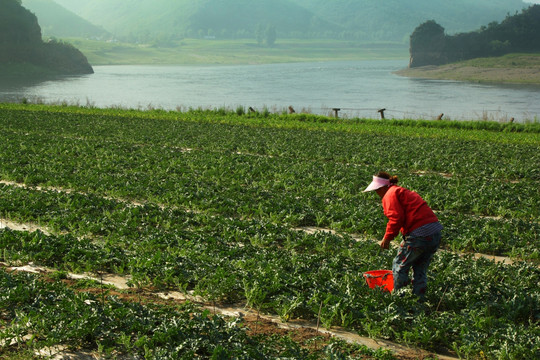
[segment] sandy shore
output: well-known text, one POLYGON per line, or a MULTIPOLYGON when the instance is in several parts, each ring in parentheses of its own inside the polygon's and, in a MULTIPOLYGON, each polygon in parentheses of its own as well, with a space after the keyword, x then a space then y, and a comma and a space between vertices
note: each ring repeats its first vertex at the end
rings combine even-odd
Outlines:
MULTIPOLYGON (((399 75, 416 78, 437 79, 465 81, 475 82, 490 83, 540 84, 540 64, 537 56, 526 56, 528 61, 524 62, 520 61, 501 61, 498 63, 492 60, 484 64, 480 61, 470 61, 438 66, 427 66, 415 68, 409 68, 400 70, 394 73, 399 75)), ((513 59, 516 60, 523 60, 523 57, 513 59)))

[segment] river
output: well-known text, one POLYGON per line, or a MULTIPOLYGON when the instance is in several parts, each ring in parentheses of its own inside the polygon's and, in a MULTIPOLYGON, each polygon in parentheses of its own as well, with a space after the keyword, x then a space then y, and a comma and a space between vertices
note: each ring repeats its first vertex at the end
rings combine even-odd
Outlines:
POLYGON ((231 109, 252 107, 258 110, 268 108, 271 112, 284 111, 291 105, 297 112, 307 112, 326 115, 333 113, 332 108, 340 108, 339 116, 348 118, 359 117, 380 118, 378 110, 384 108, 386 118, 412 118, 433 119, 443 112, 443 119, 460 120, 486 120, 506 121, 513 117, 519 122, 540 120, 540 86, 524 85, 497 85, 435 80, 415 79, 398 76, 392 73, 407 66, 407 60, 379 60, 375 61, 348 61, 226 66, 222 65, 202 66, 94 66, 95 73, 91 75, 58 78, 46 81, 13 81, 0 80, 0 102, 20 102, 25 99, 31 102, 58 103, 86 106, 146 109, 186 110, 190 108, 213 109, 223 107, 231 109))

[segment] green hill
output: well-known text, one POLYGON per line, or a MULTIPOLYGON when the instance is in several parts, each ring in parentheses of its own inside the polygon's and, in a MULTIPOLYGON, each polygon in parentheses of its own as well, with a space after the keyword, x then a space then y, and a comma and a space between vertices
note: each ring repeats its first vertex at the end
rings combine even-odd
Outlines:
POLYGON ((253 37, 258 26, 274 25, 281 34, 295 34, 302 35, 322 29, 338 31, 339 27, 313 15, 310 11, 288 0, 232 0, 228 1, 216 0, 160 0, 152 1, 130 0, 126 1, 110 0, 94 0, 90 2, 57 0, 57 2, 88 20, 105 28, 120 38, 135 41, 147 41, 149 37, 160 35, 176 38, 187 37, 203 37, 209 35, 225 38, 238 38, 253 37))
POLYGON ((83 74, 94 72, 83 54, 71 45, 55 41, 43 42, 39 25, 36 16, 22 6, 19 0, 1 0, 0 5, 0 75, 5 76, 22 75, 31 73, 66 74, 83 74))
POLYGON ((453 0, 418 0, 406 2, 401 0, 374 1, 368 0, 160 0, 54 0, 59 4, 91 22, 104 28, 122 39, 141 40, 154 36, 181 37, 201 37, 212 34, 218 38, 254 37, 258 24, 275 26, 279 37, 337 38, 364 41, 396 41, 407 42, 409 36, 418 24, 431 19, 438 21, 450 32, 470 31, 492 21, 501 21, 507 14, 519 11, 527 5, 521 0, 453 0))
POLYGON ((48 36, 61 38, 70 37, 93 38, 97 39, 110 38, 112 35, 102 28, 98 27, 56 3, 52 0, 23 0, 22 5, 36 15, 44 36, 48 36))

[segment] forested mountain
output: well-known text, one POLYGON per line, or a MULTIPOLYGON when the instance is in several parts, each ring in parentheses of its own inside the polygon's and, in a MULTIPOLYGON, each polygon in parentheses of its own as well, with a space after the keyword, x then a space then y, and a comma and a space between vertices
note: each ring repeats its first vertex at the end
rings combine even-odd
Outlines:
POLYGON ((499 21, 507 15, 523 8, 525 4, 520 0, 416 0, 412 1, 394 0, 377 1, 369 0, 290 0, 303 6, 328 20, 341 25, 349 31, 355 32, 359 31, 366 36, 374 36, 380 39, 406 40, 416 26, 424 21, 434 19, 445 27, 451 33, 473 30, 484 24, 495 20, 499 21))
POLYGON ((22 5, 36 15, 43 34, 45 36, 49 36, 61 38, 70 37, 76 37, 102 39, 112 37, 107 31, 93 24, 61 6, 52 0, 22 0, 22 5))
POLYGON ((376 1, 370 0, 170 0, 54 0, 59 4, 95 24, 103 27, 120 38, 143 41, 156 36, 165 36, 174 38, 212 36, 219 38, 242 37, 253 37, 258 26, 274 25, 279 37, 341 38, 365 41, 386 40, 407 42, 413 30, 418 24, 432 19, 441 23, 449 33, 468 31, 479 28, 483 24, 504 19, 506 15, 515 13, 528 5, 521 0, 416 0, 412 1, 394 0, 376 1))
POLYGON ((44 43, 42 39, 41 32, 36 16, 22 6, 20 0, 0 0, 0 73, 4 74, 9 65, 31 64, 32 66, 40 68, 50 73, 61 74, 72 74, 93 73, 92 68, 82 53, 70 45, 55 41, 44 43))
POLYGON ((302 36, 325 29, 337 32, 339 27, 331 24, 316 16, 311 12, 289 0, 122 0, 97 0, 87 1, 55 0, 60 4, 92 22, 105 28, 121 39, 135 41, 147 41, 156 35, 176 38, 214 36, 223 38, 240 37, 253 37, 258 26, 272 25, 282 34, 293 36, 302 36))
POLYGON ((410 50, 411 60, 409 66, 414 67, 429 65, 438 65, 481 57, 499 56, 510 53, 521 52, 540 52, 540 5, 533 5, 518 14, 508 16, 500 23, 494 21, 476 31, 447 35, 443 26, 432 20, 425 22, 416 28, 410 38, 410 50))

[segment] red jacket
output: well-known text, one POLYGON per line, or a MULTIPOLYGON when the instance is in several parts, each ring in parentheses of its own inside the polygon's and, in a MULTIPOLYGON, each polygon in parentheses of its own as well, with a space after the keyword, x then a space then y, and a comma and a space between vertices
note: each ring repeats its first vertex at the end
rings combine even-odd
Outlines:
POLYGON ((405 235, 409 234, 414 230, 424 225, 438 221, 438 219, 426 202, 415 192, 395 185, 390 187, 382 199, 382 203, 385 216, 389 219, 384 239, 391 240, 395 238, 400 232, 405 235))

